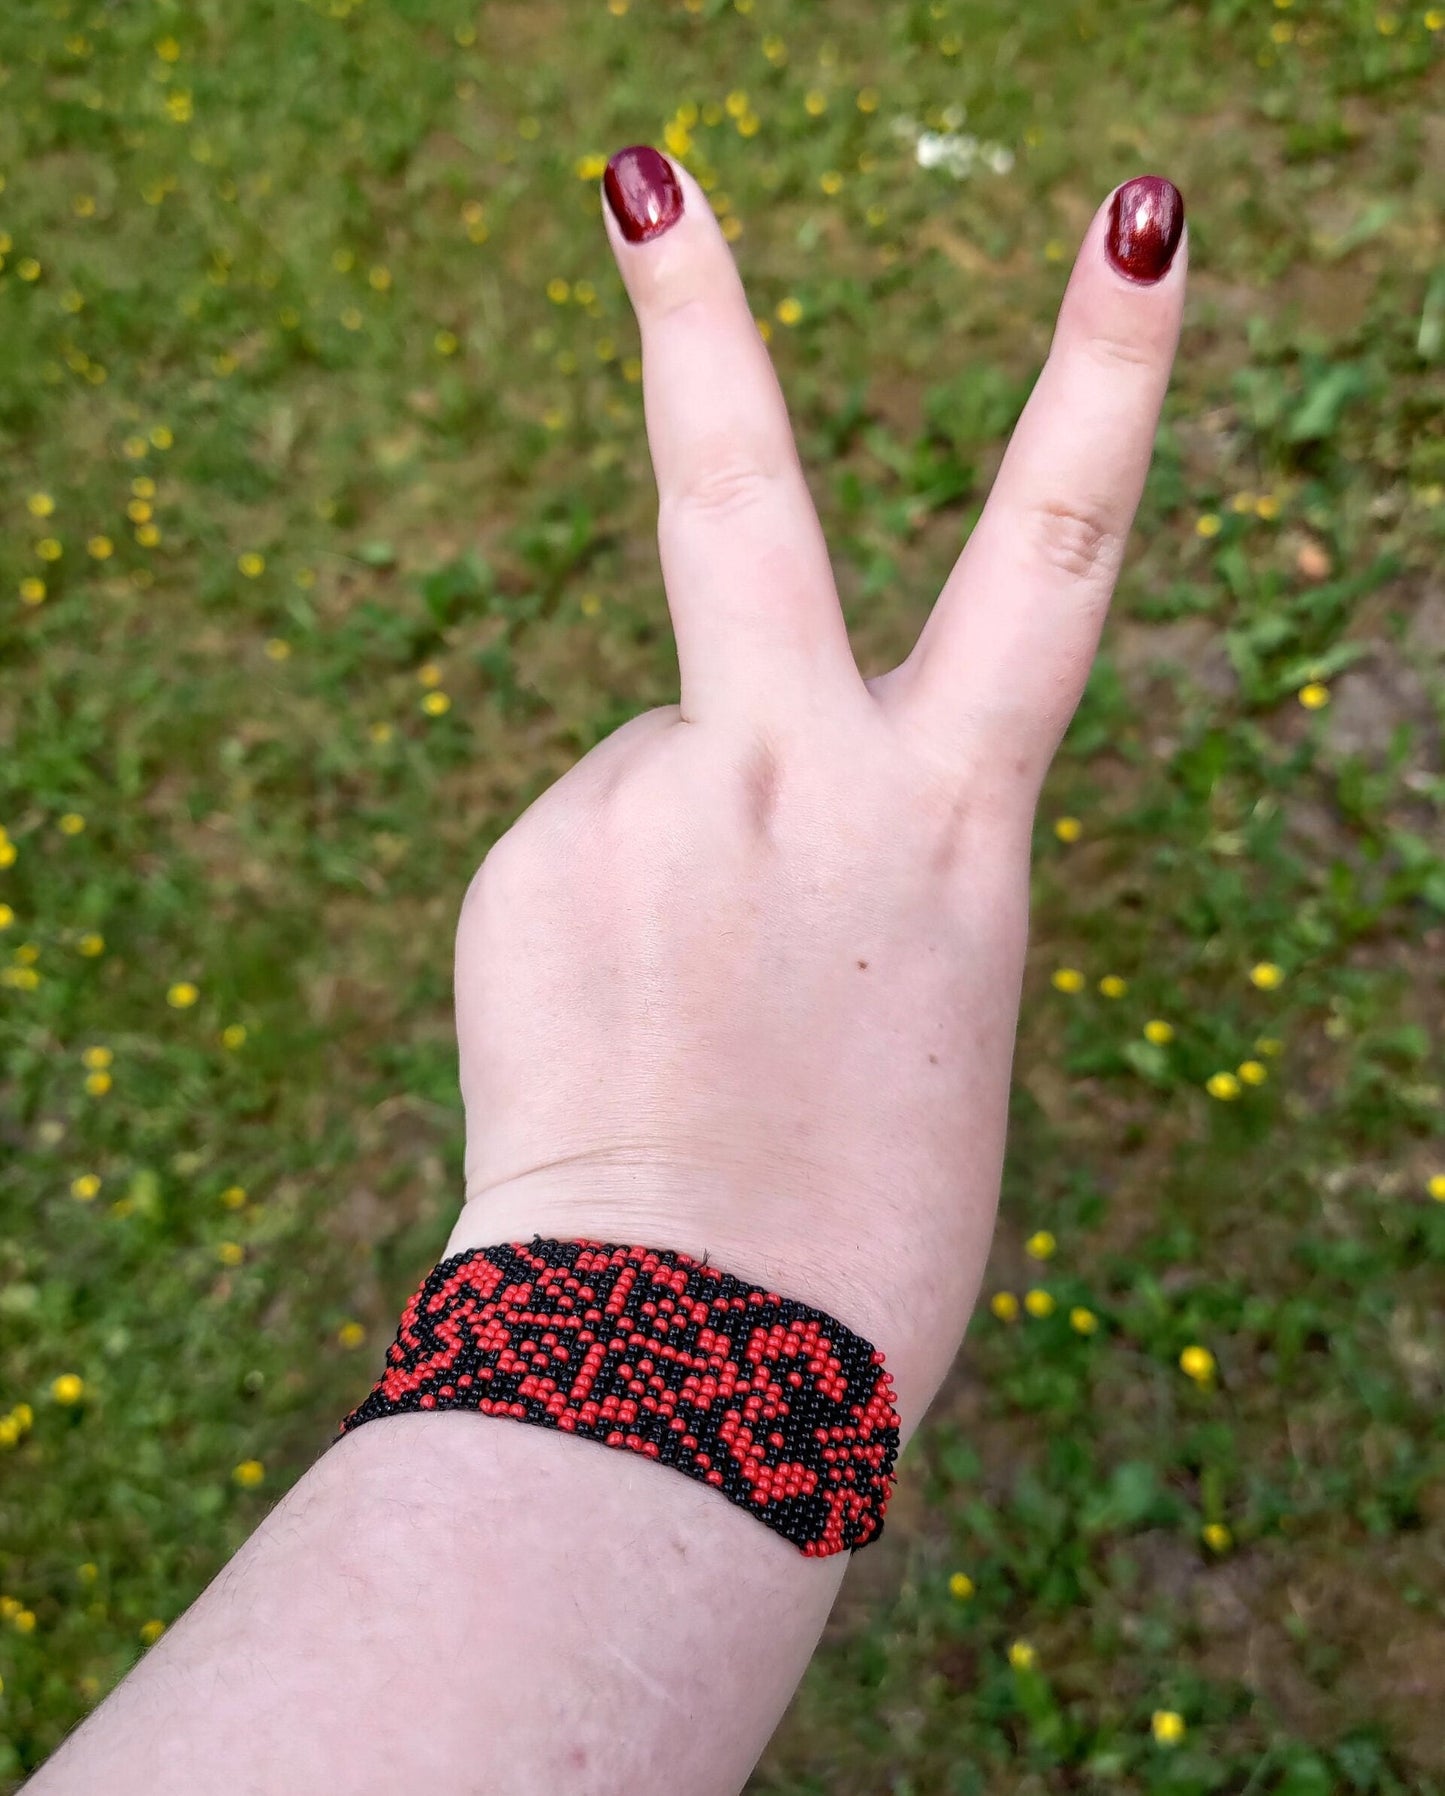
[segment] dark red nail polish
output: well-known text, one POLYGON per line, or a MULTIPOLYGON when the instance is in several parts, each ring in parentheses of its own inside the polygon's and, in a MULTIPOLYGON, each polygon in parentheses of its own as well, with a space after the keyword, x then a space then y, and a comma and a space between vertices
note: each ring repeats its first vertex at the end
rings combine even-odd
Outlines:
POLYGON ((636 243, 649 241, 668 230, 683 214, 683 194, 679 183, 667 160, 651 146, 639 145, 621 149, 609 160, 603 182, 608 203, 627 240, 636 243))
POLYGON ((1151 284, 1161 279, 1170 267, 1183 231, 1185 212, 1183 197, 1171 181, 1159 176, 1142 176, 1126 182, 1115 194, 1110 213, 1106 247, 1111 262, 1122 275, 1141 284, 1151 284))

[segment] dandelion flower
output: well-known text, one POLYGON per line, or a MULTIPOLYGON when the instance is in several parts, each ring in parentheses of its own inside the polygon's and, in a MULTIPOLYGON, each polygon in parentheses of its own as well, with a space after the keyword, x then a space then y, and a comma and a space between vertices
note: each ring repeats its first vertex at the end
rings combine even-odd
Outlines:
POLYGON ((1260 1086, 1268 1080, 1268 1070, 1259 1060, 1250 1059, 1241 1063, 1237 1069, 1237 1076, 1243 1083, 1253 1086, 1260 1086))
POLYGON ((233 1475, 237 1483, 243 1488, 249 1489, 258 1487, 263 1481, 265 1476, 265 1467, 259 1460, 251 1459, 242 1462, 236 1466, 233 1475))
POLYGON ((1039 1319, 1045 1318, 1052 1314, 1055 1308, 1055 1300, 1049 1292, 1041 1288, 1032 1288, 1025 1294, 1024 1305, 1030 1315, 1039 1319))
POLYGON ((95 1174, 88 1173, 77 1176, 71 1183, 70 1190, 73 1197, 82 1202, 90 1202, 97 1196, 101 1188, 102 1180, 95 1174))
POLYGON ((165 1631, 166 1624, 161 1619, 152 1619, 145 1622, 139 1630, 140 1639, 148 1645, 154 1644, 165 1631))
POLYGON ((1109 974, 1101 978, 1098 983, 1098 989, 1102 996, 1111 1000, 1116 1000, 1123 997, 1128 989, 1127 982, 1118 975, 1109 974))
POLYGON ((222 1241, 217 1248, 217 1256, 221 1264, 229 1268, 239 1267, 244 1261, 245 1255, 244 1248, 238 1243, 230 1241, 222 1241))
POLYGON ((1099 1326, 1097 1315, 1085 1306, 1077 1306, 1071 1309, 1069 1319, 1071 1327, 1080 1335, 1090 1335, 1096 1332, 1099 1326))
POLYGON ((994 1316, 1003 1322, 1012 1322, 1017 1319, 1019 1312, 1019 1301, 1013 1293, 1006 1291, 999 1291, 990 1299, 990 1308, 994 1316))
POLYGON ((349 1320, 338 1329, 337 1339, 340 1345, 349 1350, 359 1349, 365 1342, 365 1330, 359 1322, 349 1320))
POLYGON ((42 520, 51 516, 56 508, 55 500, 48 492, 36 492, 27 498, 27 509, 32 517, 42 520))
POLYGON ((265 572, 266 562, 263 555, 254 551, 246 551, 239 556, 237 562, 238 569, 243 576, 249 579, 259 578, 265 572))
POLYGON ((1328 686, 1318 681, 1311 681, 1298 690, 1297 698, 1301 706, 1309 710, 1317 710, 1329 705, 1331 695, 1328 686))
POLYGON ((1073 816, 1062 816, 1056 820, 1053 826, 1054 833, 1061 842, 1072 843, 1080 839, 1083 832, 1083 826, 1081 820, 1073 816))
POLYGON ((222 1030, 220 1039, 222 1044, 226 1049, 234 1051, 240 1048, 245 1042, 247 1038, 247 1031, 245 1026, 240 1024, 232 1024, 227 1026, 222 1030))
POLYGON ((1152 1019, 1145 1023, 1143 1031, 1146 1040, 1156 1046, 1165 1046, 1173 1041, 1175 1034, 1172 1025, 1162 1019, 1152 1019))
POLYGON ((1201 1531, 1201 1537, 1205 1545, 1213 1552, 1222 1553, 1228 1550, 1232 1544, 1232 1535, 1230 1529, 1222 1522, 1211 1522, 1204 1525, 1201 1531))
POLYGON ((1215 513, 1206 513, 1201 515, 1196 519, 1195 528, 1197 534, 1203 538, 1211 538, 1218 535, 1222 527, 1222 521, 1219 515, 1215 513))
POLYGON ((1216 1362, 1212 1353, 1202 1345, 1192 1344, 1181 1351, 1178 1363, 1184 1374, 1201 1386, 1208 1383, 1213 1377, 1216 1369, 1216 1362))
POLYGON ((233 1210, 243 1208, 247 1200, 247 1193, 245 1188, 238 1185, 233 1185, 223 1190, 220 1195, 220 1201, 224 1207, 233 1210))
POLYGON ((84 1381, 76 1374, 69 1373, 58 1376, 52 1383, 51 1394, 55 1401, 64 1406, 73 1406, 81 1400, 85 1393, 84 1381))
POLYGON ((84 817, 79 812, 66 812, 57 821, 57 826, 64 835, 75 836, 83 832, 86 826, 84 817))
POLYGON ((435 690, 425 694, 421 701, 421 708, 428 716, 437 717, 443 715, 450 709, 451 700, 445 692, 435 690))
POLYGON ((1429 1196, 1435 1201, 1445 1203, 1445 1171, 1431 1175, 1428 1180, 1426 1188, 1429 1196))
POLYGON ((1273 962, 1259 962, 1250 970, 1249 977, 1252 983, 1261 990, 1274 990, 1283 982, 1285 976, 1282 968, 1273 962))
POLYGON ((1086 982, 1084 974, 1076 968, 1063 967, 1056 970, 1051 976, 1051 982, 1055 989, 1065 994, 1077 994, 1085 988, 1086 982))
POLYGON ((35 576, 27 576, 20 581, 18 591, 22 602, 29 606, 40 605, 45 599, 48 591, 45 581, 35 576))
POLYGON ((1032 1645, 1024 1640, 1015 1640, 1008 1649, 1008 1662, 1014 1669, 1022 1671, 1032 1669, 1036 1663, 1036 1652, 1032 1645))
POLYGON ((1177 1712, 1170 1710, 1158 1710, 1153 1713, 1151 1720, 1151 1730, 1156 1743, 1166 1746, 1175 1746, 1185 1737, 1186 1725, 1183 1719, 1177 1712))
POLYGON ((797 325, 803 317, 803 307, 795 297, 787 296, 777 305, 775 314, 779 322, 788 327, 797 325))
POLYGON ((170 1006, 177 1009, 185 1009, 194 1005, 199 997, 198 987, 193 983, 185 981, 172 984, 167 990, 167 1001, 170 1006))
POLYGON ((1053 1233, 1044 1229, 1033 1232, 1025 1244, 1025 1251, 1031 1257, 1042 1261, 1051 1258, 1056 1251, 1057 1243, 1053 1233))
POLYGON ((960 1571, 952 1574, 949 1580, 949 1592, 956 1600, 968 1600, 975 1592, 975 1586, 973 1580, 965 1573, 960 1571))
POLYGON ((1240 1081, 1233 1072, 1219 1071, 1212 1075, 1206 1082, 1206 1089, 1210 1096, 1221 1102, 1228 1102, 1237 1099, 1242 1091, 1240 1081))

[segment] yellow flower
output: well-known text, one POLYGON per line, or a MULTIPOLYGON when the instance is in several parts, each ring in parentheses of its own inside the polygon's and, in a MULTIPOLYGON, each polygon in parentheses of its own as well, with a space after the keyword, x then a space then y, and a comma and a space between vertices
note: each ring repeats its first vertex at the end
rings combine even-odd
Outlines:
POLYGON ((84 1382, 77 1374, 68 1373, 59 1376, 52 1382, 51 1393, 55 1401, 64 1406, 73 1406, 81 1400, 85 1392, 84 1382))
POLYGON ((1016 1670, 1028 1670, 1033 1668, 1036 1662, 1036 1653, 1031 1644, 1023 1640, 1015 1640, 1008 1649, 1008 1662, 1016 1670))
POLYGON ((1077 1306, 1071 1309, 1069 1319, 1074 1330, 1081 1335, 1090 1335, 1098 1330, 1098 1319, 1094 1312, 1083 1306, 1077 1306))
POLYGON ((57 821, 57 826, 64 835, 75 836, 83 832, 85 828, 85 819, 81 814, 74 812, 66 812, 57 821))
POLYGON ((571 294, 571 288, 569 282, 561 277, 553 277, 548 282, 546 288, 547 297, 552 303, 560 305, 567 303, 571 294))
POLYGON ((427 688, 434 688, 440 685, 443 677, 441 669, 437 664, 428 662, 419 667, 416 671, 416 678, 421 685, 427 688))
POLYGON ((166 110, 172 121, 181 124, 189 123, 194 115, 193 98, 187 90, 179 89, 168 95, 165 104, 166 110))
POLYGON ((949 1580, 949 1587, 950 1593, 955 1599, 966 1600, 974 1594, 975 1588, 973 1580, 966 1574, 960 1571, 952 1574, 949 1580))
POLYGON ((225 1241, 219 1244, 217 1251, 217 1256, 221 1264, 229 1268, 239 1267, 244 1261, 245 1255, 244 1249, 240 1244, 229 1241, 225 1241))
POLYGON ((12 1619, 12 1626, 20 1633, 28 1635, 34 1632, 36 1625, 36 1616, 33 1612, 21 1607, 14 1615, 12 1619))
POLYGON ((576 161, 575 170, 578 178, 587 181, 600 180, 606 172, 608 158, 604 155, 595 152, 583 156, 576 161))
POLYGON ((804 107, 810 117, 819 117, 826 111, 828 103, 827 95, 822 90, 814 89, 805 94, 804 107))
POLYGON ((131 481, 131 491, 136 498, 142 500, 150 500, 155 498, 157 493, 157 486, 155 480, 147 476, 140 476, 131 481))
POLYGON ((1201 1537, 1205 1545, 1218 1554, 1228 1550, 1232 1544, 1232 1533, 1225 1524, 1218 1522, 1209 1522, 1201 1529, 1201 1537))
POLYGON ((1194 1344, 1186 1347, 1179 1356, 1179 1366, 1186 1375, 1201 1386, 1211 1381, 1217 1368, 1215 1358, 1207 1348, 1194 1344))
POLYGON ((82 1174, 73 1180, 70 1187, 71 1193, 78 1200, 84 1202, 92 1201, 100 1191, 102 1182, 96 1174, 82 1174))
POLYGON ((87 1562, 80 1565, 77 1569, 77 1575, 81 1583, 87 1585, 93 1585, 99 1578, 99 1568, 94 1562, 87 1562))
POLYGON ((40 956, 40 949, 33 943, 23 943, 14 950, 14 960, 23 966, 33 966, 40 956))
POLYGON ((368 281, 373 290, 379 292, 389 291, 392 285, 392 276, 390 270, 384 266, 378 265, 371 268, 368 274, 368 281))
POLYGON ((789 296, 780 301, 776 308, 776 316, 779 322, 786 326, 794 326, 799 323, 803 315, 803 307, 795 297, 789 296))
POLYGON ((1254 1044, 1257 1053, 1262 1056, 1269 1057, 1276 1057, 1283 1052, 1284 1044, 1280 1039, 1269 1037, 1259 1037, 1254 1044))
POLYGON ((428 716, 437 717, 443 715, 450 709, 451 701, 448 695, 441 691, 431 691, 426 694, 421 701, 421 708, 428 716))
POLYGON ((1383 12, 1377 15, 1375 22, 1378 32, 1385 36, 1391 36, 1397 33, 1400 27, 1400 20, 1398 15, 1391 13, 1383 12))
POLYGON ((1428 1180, 1426 1188, 1429 1196, 1436 1201, 1445 1203, 1445 1171, 1431 1175, 1428 1180))
POLYGON ((1279 499, 1272 495, 1263 495, 1257 501, 1255 506, 1256 516, 1266 520, 1272 520, 1278 517, 1281 508, 1279 499))
POLYGON ((102 1071, 88 1073, 85 1083, 85 1088, 90 1095, 99 1096, 107 1094, 112 1087, 113 1081, 111 1073, 102 1071))
POLYGON ((340 1345, 350 1351, 361 1347, 365 1340, 365 1329, 358 1321, 348 1321, 342 1325, 338 1331, 337 1338, 340 1345))
POLYGON ((264 652, 268 658, 277 663, 283 662, 289 658, 292 652, 290 644, 283 639, 273 638, 267 641, 264 646, 264 652))
POLYGON ((1151 1731, 1156 1742, 1164 1746, 1175 1746, 1185 1737, 1186 1725, 1183 1719, 1177 1712, 1170 1710, 1156 1710, 1151 1719, 1151 1731))
POLYGON ((148 501, 138 498, 134 498, 127 503, 127 515, 133 523, 142 524, 149 522, 153 516, 153 507, 148 501))
POLYGON ((47 586, 43 580, 35 576, 27 576, 20 581, 18 591, 22 602, 31 606, 38 605, 44 601, 47 595, 47 586))
POLYGON ((7 868, 16 862, 18 851, 15 846, 8 838, 0 837, 0 868, 7 868))
POLYGON ((1050 1316, 1055 1308, 1055 1301, 1049 1292, 1041 1288, 1032 1288, 1026 1294, 1024 1301, 1025 1308, 1031 1316, 1041 1319, 1050 1316))
POLYGON ((1175 1031, 1169 1023, 1161 1019, 1152 1019, 1145 1023, 1143 1032, 1147 1040, 1152 1044, 1158 1046, 1167 1045, 1174 1040, 1175 1031))
POLYGON ((161 539, 161 533, 158 526, 151 522, 146 522, 139 525, 135 531, 135 538, 139 546, 146 548, 151 548, 157 546, 161 539))
POLYGON ((95 1045, 84 1049, 81 1062, 90 1070, 102 1070, 112 1066, 114 1059, 113 1050, 106 1046, 95 1045))
POLYGON ((460 345, 459 338, 452 331, 444 329, 437 332, 433 341, 436 352, 445 357, 455 355, 460 345))
POLYGON ((148 452, 148 445, 145 439, 139 436, 133 436, 126 439, 122 446, 123 452, 128 459, 136 460, 143 459, 148 452))
POLYGON ((1101 978, 1098 983, 1098 991, 1105 997, 1112 1000, 1117 1000, 1127 993, 1127 982, 1119 976, 1110 974, 1101 978))
POLYGON ((164 1632, 166 1624, 162 1620, 152 1619, 143 1624, 139 1631, 140 1637, 147 1645, 154 1644, 164 1632))
POLYGON ((1076 994, 1085 988, 1086 982, 1084 974, 1077 969, 1065 967, 1056 970, 1051 977, 1051 982, 1055 989, 1065 994, 1076 994))
POLYGON ((1241 1092, 1240 1082, 1235 1074, 1225 1071, 1220 1071, 1212 1075, 1206 1082, 1206 1089, 1210 1096, 1221 1102, 1233 1101, 1239 1097, 1241 1092))
POLYGON ((579 601, 579 606, 584 616, 595 617, 601 613, 602 603, 600 596, 595 591, 590 591, 583 594, 579 601))
POLYGON ((28 257, 21 260, 17 265, 16 271, 22 281, 32 283, 38 280, 43 272, 41 263, 33 257, 28 257))
POLYGON ((1445 9, 1437 8, 1432 8, 1423 15, 1423 22, 1427 30, 1433 33, 1445 29, 1445 9))
POLYGON ((995 1317, 1004 1322, 1012 1322, 1017 1319, 1019 1312, 1019 1301, 1013 1293, 1006 1291, 999 1291, 990 1299, 990 1308, 995 1317))
POLYGON ((1317 710, 1327 706, 1330 701, 1330 692, 1328 686, 1319 681, 1311 681, 1301 688, 1297 693, 1298 702, 1306 709, 1317 710))
POLYGON ((856 103, 859 110, 867 114, 877 111, 879 103, 879 94, 876 88, 866 87, 858 91, 856 103))
POLYGON ((247 1038, 247 1031, 245 1026, 240 1024, 232 1024, 227 1026, 222 1030, 220 1039, 223 1046, 229 1050, 234 1051, 240 1048, 245 1042, 247 1038))
POLYGON ((255 1488, 263 1482, 265 1475, 263 1463, 253 1458, 242 1462, 236 1466, 233 1475, 237 1483, 243 1488, 255 1488))
POLYGON ((1082 820, 1072 816, 1063 816, 1056 820, 1053 827, 1055 835, 1062 843, 1073 843, 1080 839, 1083 832, 1082 820))
POLYGON ((63 557, 63 546, 59 540, 52 537, 47 537, 39 541, 36 545, 36 555, 45 562, 55 562, 63 557))
POLYGON ((724 104, 724 109, 728 116, 735 120, 744 116, 749 111, 749 98, 745 91, 735 90, 727 94, 724 104))
POLYGON ((167 1001, 170 1006, 177 1009, 186 1009, 195 1004, 199 997, 199 990, 195 984, 187 981, 181 981, 171 985, 167 992, 167 1001))
POLYGON ((247 1194, 246 1189, 238 1185, 234 1185, 222 1191, 220 1195, 220 1202, 228 1209, 235 1210, 243 1208, 247 1200, 247 1194))
POLYGON ((19 1428, 23 1431, 27 1430, 33 1425, 34 1415, 32 1408, 28 1403, 23 1402, 16 1405, 11 1413, 11 1417, 19 1428))
POLYGON ((157 449, 163 451, 169 450, 174 445, 174 437, 170 428, 164 425, 157 425, 150 430, 149 439, 152 445, 157 449))
POLYGON ((830 196, 836 195, 841 189, 844 183, 844 176, 838 170, 828 170, 821 175, 819 183, 821 190, 826 194, 830 196))
POLYGON ((371 725, 368 732, 372 742, 382 746, 392 740, 394 733, 394 727, 389 721, 379 720, 371 725))
POLYGON ((181 55, 181 47, 178 41, 172 36, 167 36, 156 43, 155 47, 156 55, 164 62, 173 64, 179 60, 181 55))
POLYGON ((1222 527, 1222 521, 1217 513, 1206 513, 1201 515, 1196 519, 1195 528, 1197 534, 1204 538, 1211 538, 1218 535, 1222 527))
POLYGON ((6 929, 13 925, 15 918, 15 914, 13 910, 8 904, 0 903, 0 929, 6 929))
POLYGON ((1282 982, 1285 976, 1282 968, 1274 963, 1260 962, 1251 969, 1249 978, 1256 987, 1263 990, 1271 990, 1277 988, 1282 982))
POLYGON ((1050 1231, 1042 1229, 1033 1233, 1025 1244, 1025 1251, 1032 1257, 1039 1260, 1047 1260, 1055 1253, 1057 1244, 1055 1236, 1050 1231))
POLYGON ((49 518, 55 511, 55 500, 48 492, 36 492, 27 498, 27 508, 31 516, 37 519, 49 518))
POLYGON ((1230 509, 1237 514, 1243 514, 1254 510, 1256 503, 1256 495, 1248 490, 1236 492, 1230 502, 1230 509))
POLYGON ((237 567, 241 574, 248 579, 258 578, 265 571, 266 563, 263 555, 254 551, 243 552, 238 558, 237 567))
POLYGON ((1260 1061, 1251 1059, 1241 1063, 1237 1069, 1238 1078, 1248 1085, 1259 1086, 1266 1082, 1268 1077, 1267 1069, 1260 1061))

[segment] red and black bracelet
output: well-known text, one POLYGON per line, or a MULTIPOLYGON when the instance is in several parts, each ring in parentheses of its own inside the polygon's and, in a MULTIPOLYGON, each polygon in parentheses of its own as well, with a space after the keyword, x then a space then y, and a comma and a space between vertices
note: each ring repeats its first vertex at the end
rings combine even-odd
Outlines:
POLYGON ((470 1250, 436 1265, 407 1305, 385 1371, 367 1398, 341 1424, 342 1435, 368 1421, 391 1414, 461 1408, 548 1426, 657 1460, 716 1488, 813 1557, 861 1547, 880 1537, 901 1436, 892 1383, 880 1352, 828 1314, 750 1284, 678 1251, 540 1238, 470 1250))

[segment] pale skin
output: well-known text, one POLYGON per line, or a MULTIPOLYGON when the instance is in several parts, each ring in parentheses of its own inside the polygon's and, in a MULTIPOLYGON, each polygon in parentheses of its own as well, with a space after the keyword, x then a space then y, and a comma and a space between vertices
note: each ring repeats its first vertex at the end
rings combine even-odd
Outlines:
MULTIPOLYGON (((659 495, 659 549, 680 664, 680 703, 634 718, 535 802, 487 856, 465 896, 456 941, 456 1017, 467 1119, 466 1196, 446 1252, 542 1234, 675 1248, 825 1310, 883 1349, 908 1441, 956 1355, 976 1299, 993 1231, 1026 931, 1030 834, 1040 785, 1085 685, 1143 485, 1180 328, 1189 236, 1157 285, 1129 282, 1104 257, 1107 198, 1084 236, 1044 367, 987 502, 907 661, 867 682, 856 666, 781 392, 724 238, 696 181, 677 163, 685 216, 656 240, 633 245, 602 215, 642 331, 646 424, 659 495)), ((34 1796, 290 1796, 505 1791, 511 1796, 730 1796, 741 1789, 804 1674, 848 1560, 809 1557, 716 1491, 637 1455, 510 1420, 449 1411, 370 1422, 321 1457, 199 1599, 27 1786, 34 1796)))

